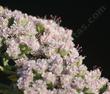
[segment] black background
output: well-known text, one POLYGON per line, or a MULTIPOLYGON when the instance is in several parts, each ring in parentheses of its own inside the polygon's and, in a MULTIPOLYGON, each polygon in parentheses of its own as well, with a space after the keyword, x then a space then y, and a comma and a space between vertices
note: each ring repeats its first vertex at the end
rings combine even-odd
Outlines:
POLYGON ((110 29, 110 15, 109 2, 104 0, 89 0, 85 1, 79 0, 80 1, 72 0, 20 0, 0 0, 0 5, 7 7, 12 10, 16 10, 14 9, 20 10, 24 13, 27 13, 34 16, 37 16, 44 17, 46 14, 47 18, 50 18, 50 15, 61 17, 62 21, 61 25, 68 28, 73 29, 73 36, 79 31, 77 30, 82 28, 80 27, 84 24, 86 24, 87 28, 82 30, 83 32, 76 37, 75 36, 74 42, 78 45, 82 46, 82 50, 81 54, 85 56, 87 56, 84 62, 88 67, 90 69, 101 67, 102 75, 110 79, 110 54, 110 33, 109 35, 110 29), (87 26, 88 20, 91 17, 93 17, 93 14, 103 6, 107 9, 101 14, 99 15, 97 19, 94 19, 94 22, 87 26))

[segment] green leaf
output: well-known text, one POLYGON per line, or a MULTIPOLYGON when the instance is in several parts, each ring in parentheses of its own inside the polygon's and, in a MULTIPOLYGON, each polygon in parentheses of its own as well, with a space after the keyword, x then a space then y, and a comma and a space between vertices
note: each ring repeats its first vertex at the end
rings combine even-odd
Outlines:
POLYGON ((12 17, 8 19, 8 27, 10 28, 14 23, 14 17, 12 17))
POLYGON ((8 59, 4 57, 3 60, 3 64, 4 66, 8 66, 8 62, 9 60, 8 59))
POLYGON ((99 91, 99 94, 103 94, 108 88, 108 85, 106 84, 102 86, 99 91))
POLYGON ((7 53, 6 52, 2 54, 2 59, 3 65, 4 67, 9 66, 8 61, 9 63, 9 57, 7 53))
POLYGON ((7 77, 11 80, 11 81, 16 82, 18 78, 17 79, 17 75, 14 74, 7 77))
POLYGON ((4 69, 1 65, 0 67, 0 71, 4 71, 4 69))
POLYGON ((40 23, 39 22, 36 26, 36 31, 39 33, 43 33, 45 30, 44 26, 40 23))
POLYGON ((6 74, 14 74, 16 72, 9 70, 12 69, 8 66, 9 67, 4 67, 3 73, 4 72, 6 74))
POLYGON ((0 94, 23 94, 23 92, 22 92, 19 90, 18 90, 17 86, 13 86, 13 83, 11 86, 9 85, 4 84, 0 83, 0 94))
POLYGON ((0 83, 0 94, 13 94, 12 91, 11 91, 9 86, 4 84, 0 83))

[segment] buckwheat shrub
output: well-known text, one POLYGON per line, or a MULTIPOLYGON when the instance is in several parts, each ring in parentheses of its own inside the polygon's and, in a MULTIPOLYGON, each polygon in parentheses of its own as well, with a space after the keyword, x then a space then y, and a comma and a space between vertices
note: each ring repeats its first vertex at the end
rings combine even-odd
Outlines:
MULTIPOLYGON (((89 71, 86 66, 83 62, 84 57, 80 55, 77 48, 75 48, 75 43, 74 45, 72 34, 72 30, 68 29, 65 29, 65 28, 61 26, 53 20, 38 18, 27 14, 17 10, 12 11, 8 9, 1 6, 0 7, 0 56, 2 59, 3 66, 2 63, 0 66, 0 70, 4 73, 9 73, 11 77, 8 77, 12 80, 12 84, 18 87, 15 89, 15 93, 11 92, 13 91, 7 91, 12 93, 9 94, 13 94, 14 94, 18 92, 18 90, 23 91, 17 94, 110 94, 110 84, 107 78, 101 77, 101 71, 98 69, 93 70, 89 71), (9 64, 13 61, 15 63, 14 68, 15 66, 16 70, 13 70, 12 65, 9 64), (13 72, 15 72, 14 78, 13 76, 13 72)), ((0 87, 0 92, 2 92, 2 94, 7 94, 9 93, 3 93, 1 87, 2 89, 2 84, 0 87)))

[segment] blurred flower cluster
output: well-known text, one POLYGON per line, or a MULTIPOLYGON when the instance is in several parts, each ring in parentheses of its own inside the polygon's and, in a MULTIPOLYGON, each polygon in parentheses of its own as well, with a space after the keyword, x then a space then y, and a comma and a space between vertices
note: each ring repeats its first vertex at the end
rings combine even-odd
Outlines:
POLYGON ((0 81, 0 94, 110 94, 110 84, 107 78, 101 77, 101 71, 98 69, 93 70, 89 71, 83 62, 84 57, 80 55, 79 56, 78 50, 73 42, 72 34, 72 30, 61 27, 59 23, 58 23, 53 20, 49 20, 42 18, 37 18, 33 16, 28 15, 17 10, 12 11, 8 9, 1 6, 0 7, 0 74, 5 74, 7 79, 9 80, 9 81, 8 85, 0 81))

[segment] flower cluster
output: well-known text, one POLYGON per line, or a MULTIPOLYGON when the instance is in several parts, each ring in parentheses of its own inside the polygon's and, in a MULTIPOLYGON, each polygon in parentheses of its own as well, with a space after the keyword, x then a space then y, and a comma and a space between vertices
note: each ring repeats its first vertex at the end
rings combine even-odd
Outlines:
POLYGON ((0 6, 0 57, 2 58, 3 64, 4 65, 0 65, 0 70, 2 71, 6 70, 8 65, 8 69, 9 71, 10 64, 10 60, 14 62, 17 69, 16 72, 17 77, 16 84, 19 90, 23 91, 23 94, 110 94, 110 84, 107 78, 101 77, 101 73, 99 69, 88 71, 87 67, 82 63, 84 58, 83 56, 79 55, 78 51, 75 47, 75 45, 73 42, 72 34, 72 30, 66 29, 62 27, 54 21, 52 20, 43 19, 34 17, 23 13, 17 10, 13 11, 7 9, 0 6))

